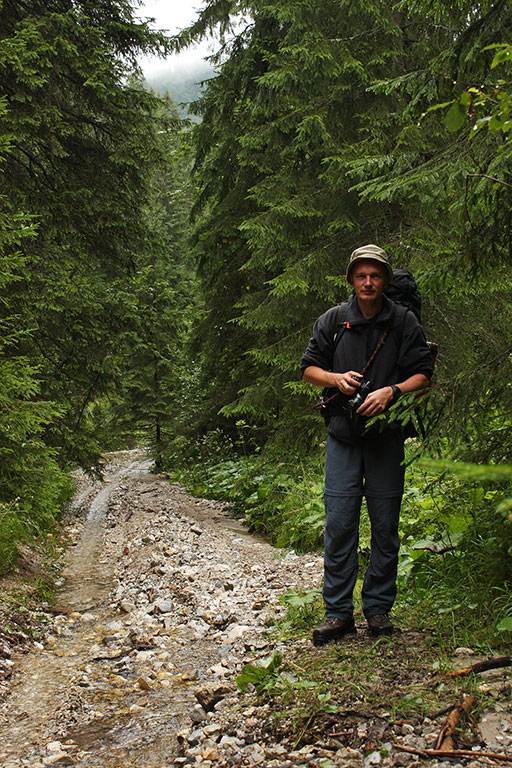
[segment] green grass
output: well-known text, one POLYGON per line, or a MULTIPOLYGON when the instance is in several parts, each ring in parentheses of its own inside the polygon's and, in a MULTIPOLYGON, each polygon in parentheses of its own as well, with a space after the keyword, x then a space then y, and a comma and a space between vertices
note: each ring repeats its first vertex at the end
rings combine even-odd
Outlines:
MULTIPOLYGON (((270 639, 280 643, 280 666, 274 664, 266 682, 253 694, 259 702, 270 703, 276 729, 295 744, 305 743, 317 737, 323 728, 341 732, 349 717, 381 718, 391 724, 404 722, 418 723, 477 691, 482 680, 473 675, 457 678, 447 677, 454 664, 454 640, 440 632, 409 631, 407 626, 393 635, 375 639, 361 631, 338 642, 315 648, 310 641, 311 631, 324 615, 318 590, 305 593, 292 592, 282 598, 288 609, 286 616, 278 622, 271 632, 270 639)), ((506 691, 491 694, 478 689, 478 707, 483 708, 507 695, 506 691)), ((365 623, 360 613, 356 620, 359 625, 365 623)), ((347 741, 346 746, 358 746, 347 741)))
POLYGON ((31 532, 29 522, 21 516, 18 509, 17 504, 14 502, 10 504, 0 504, 0 575, 9 572, 14 566, 18 557, 18 553, 17 544, 28 540, 31 532))
MULTIPOLYGON (((494 479, 482 480, 481 476, 458 478, 444 470, 437 476, 430 465, 425 469, 415 463, 407 469, 400 527, 402 545, 399 569, 399 594, 394 613, 404 625, 427 629, 434 627, 447 646, 468 645, 478 648, 498 647, 512 638, 512 523, 508 502, 512 496, 510 483, 494 479)), ((290 464, 273 456, 252 454, 237 457, 232 445, 227 459, 223 459, 219 435, 215 433, 211 447, 200 463, 187 460, 179 478, 195 493, 234 502, 236 513, 245 516, 252 530, 264 535, 274 544, 301 552, 321 549, 324 519, 322 492, 322 455, 290 464)), ((359 552, 361 578, 368 558, 370 537, 368 517, 363 504, 361 519, 359 552)), ((359 605, 360 580, 354 601, 359 605)))

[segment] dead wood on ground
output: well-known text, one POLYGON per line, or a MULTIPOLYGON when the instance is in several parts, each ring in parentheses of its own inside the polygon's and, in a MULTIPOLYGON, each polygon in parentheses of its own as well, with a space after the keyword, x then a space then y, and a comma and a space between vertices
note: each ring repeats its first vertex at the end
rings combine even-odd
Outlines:
POLYGON ((464 676, 472 673, 475 674, 489 670, 510 666, 512 663, 512 657, 508 656, 501 657, 496 657, 485 660, 468 667, 457 670, 447 674, 446 677, 455 677, 464 676))
POLYGON ((462 704, 455 705, 450 712, 441 729, 435 744, 435 749, 438 750, 452 752, 455 748, 455 733, 461 717, 463 713, 468 717, 471 709, 475 701, 475 696, 472 695, 465 698, 462 704))
POLYGON ((502 754, 468 750, 448 750, 448 751, 432 749, 416 749, 396 743, 391 744, 395 749, 427 758, 434 757, 470 757, 474 760, 479 760, 482 758, 495 760, 505 762, 512 762, 512 757, 502 754))

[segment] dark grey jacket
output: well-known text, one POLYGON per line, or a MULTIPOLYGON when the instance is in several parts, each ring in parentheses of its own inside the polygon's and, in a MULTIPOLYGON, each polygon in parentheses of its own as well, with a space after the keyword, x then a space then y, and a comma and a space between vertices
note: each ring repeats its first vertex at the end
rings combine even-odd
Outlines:
MULTIPOLYGON (((301 362, 301 374, 311 365, 335 372, 343 372, 350 370, 361 372, 374 351, 386 328, 390 327, 386 339, 366 374, 366 379, 370 380, 373 390, 403 381, 415 374, 422 373, 430 379, 433 373, 430 351, 420 324, 412 311, 396 307, 391 300, 384 296, 382 309, 376 317, 369 320, 364 317, 359 308, 355 296, 351 296, 344 306, 346 311, 341 311, 339 306, 330 309, 318 318, 313 329, 313 334, 301 362), (349 322, 350 328, 343 332, 336 346, 334 338, 339 326, 340 315, 349 322)), ((335 407, 331 410, 332 416, 328 421, 328 432, 339 440, 353 443, 359 439, 343 412, 348 398, 341 395, 335 399, 335 407)))

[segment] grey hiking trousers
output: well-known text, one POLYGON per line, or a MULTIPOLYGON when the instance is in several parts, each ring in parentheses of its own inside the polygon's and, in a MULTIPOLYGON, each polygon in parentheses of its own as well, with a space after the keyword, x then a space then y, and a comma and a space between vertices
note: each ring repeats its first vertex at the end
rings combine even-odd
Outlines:
POLYGON ((362 497, 366 498, 371 527, 371 547, 369 563, 364 576, 362 592, 362 606, 365 617, 390 612, 396 596, 396 582, 399 545, 398 525, 404 480, 404 443, 402 434, 398 430, 364 436, 358 445, 345 444, 328 435, 326 450, 324 498, 325 508, 324 558, 324 574, 323 597, 327 616, 334 616, 344 620, 353 615, 353 593, 358 571, 359 526, 362 497))

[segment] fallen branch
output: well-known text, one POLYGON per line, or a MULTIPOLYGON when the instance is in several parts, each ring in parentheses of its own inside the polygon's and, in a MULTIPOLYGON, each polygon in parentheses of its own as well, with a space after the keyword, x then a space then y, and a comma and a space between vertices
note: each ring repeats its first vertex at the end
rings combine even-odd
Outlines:
POLYGON ((446 677, 455 677, 464 676, 472 673, 475 674, 492 669, 500 668, 512 665, 512 658, 508 655, 503 657, 497 657, 488 659, 477 663, 469 667, 463 668, 447 674, 446 677))
POLYGON ((477 760, 481 758, 490 759, 506 762, 512 762, 512 757, 502 754, 468 750, 447 750, 425 749, 416 749, 393 743, 392 745, 395 749, 409 753, 418 755, 422 757, 470 757, 477 760))
POLYGON ((453 751, 455 748, 455 737, 456 729, 459 723, 460 718, 463 713, 469 717, 469 712, 473 705, 475 700, 475 696, 469 696, 459 705, 454 706, 447 717, 440 731, 434 748, 443 751, 453 751))
POLYGON ((441 709, 430 715, 429 714, 430 719, 434 720, 438 718, 451 712, 457 705, 455 704, 451 704, 441 709))
MULTIPOLYGON (((366 712, 353 709, 347 709, 349 710, 344 710, 337 713, 337 716, 345 718, 354 717, 364 719, 369 719, 382 720, 388 722, 388 718, 384 717, 372 712, 366 712)), ((399 720, 394 722, 400 722, 399 720)))

